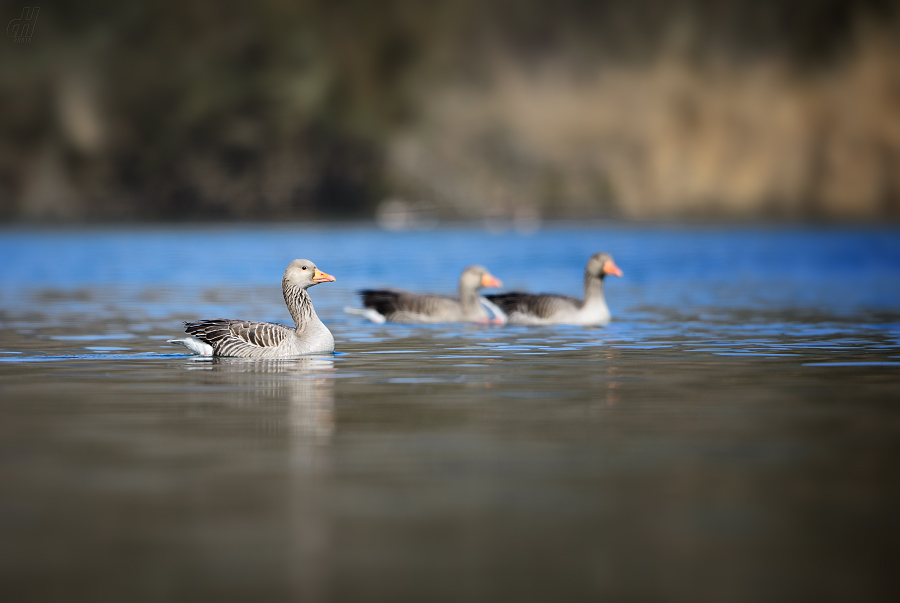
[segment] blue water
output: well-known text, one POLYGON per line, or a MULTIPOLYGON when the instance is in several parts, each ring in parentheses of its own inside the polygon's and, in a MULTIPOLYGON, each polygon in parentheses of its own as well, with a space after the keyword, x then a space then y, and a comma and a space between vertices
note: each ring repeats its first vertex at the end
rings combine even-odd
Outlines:
MULTIPOLYGON (((0 284, 7 293, 23 288, 133 287, 258 286, 276 285, 289 257, 306 256, 340 274, 340 290, 389 284, 400 287, 452 289, 459 271, 470 263, 483 263, 506 279, 507 287, 545 289, 578 295, 585 257, 598 250, 609 250, 628 271, 622 286, 652 302, 668 305, 724 304, 730 307, 816 308, 834 313, 900 308, 900 232, 894 229, 638 227, 550 227, 532 234, 492 233, 473 227, 408 233, 385 232, 365 227, 307 227, 207 228, 156 228, 0 231, 0 253, 6 260, 0 272, 0 284)), ((635 301, 610 296, 610 302, 622 308, 635 301)))
POLYGON ((888 601, 897 590, 900 445, 900 230, 890 228, 552 225, 528 234, 463 227, 393 233, 362 225, 0 229, 0 580, 16 600, 461 600, 888 601), (605 281, 613 322, 605 328, 450 325, 373 325, 342 310, 358 304, 357 289, 386 286, 451 294, 465 265, 482 263, 510 289, 581 295, 583 264, 596 251, 611 252, 625 276, 605 281), (279 288, 288 261, 305 257, 338 279, 310 290, 317 312, 335 334, 336 356, 276 362, 197 359, 165 341, 181 335, 181 320, 218 317, 290 322, 279 288))

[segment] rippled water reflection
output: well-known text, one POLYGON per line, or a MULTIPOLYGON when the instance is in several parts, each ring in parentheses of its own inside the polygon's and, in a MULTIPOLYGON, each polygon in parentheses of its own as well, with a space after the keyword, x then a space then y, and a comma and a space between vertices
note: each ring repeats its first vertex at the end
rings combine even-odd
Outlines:
POLYGON ((900 237, 891 230, 640 228, 552 228, 527 236, 466 229, 390 234, 364 228, 3 231, 0 237, 0 368, 0 580, 16 598, 75 600, 586 600, 889 600, 897 588, 900 486, 900 237), (611 251, 626 274, 606 287, 614 322, 605 329, 372 325, 341 312, 359 288, 385 285, 450 292, 463 265, 481 262, 511 287, 578 294, 585 259, 597 250, 611 251), (278 362, 191 358, 164 341, 180 333, 180 320, 219 316, 288 322, 279 287, 283 267, 294 257, 309 257, 339 280, 311 290, 318 312, 335 333, 337 355, 278 362))

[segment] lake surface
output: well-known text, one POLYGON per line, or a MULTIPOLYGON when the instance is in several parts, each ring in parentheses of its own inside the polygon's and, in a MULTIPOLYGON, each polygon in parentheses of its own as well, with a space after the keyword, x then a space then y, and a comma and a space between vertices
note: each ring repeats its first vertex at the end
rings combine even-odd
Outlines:
POLYGON ((550 226, 529 234, 468 228, 392 233, 367 227, 310 226, 0 230, 0 583, 5 600, 112 601, 451 601, 893 601, 900 585, 900 235, 897 229, 652 227, 610 225, 550 226), (610 251, 625 275, 605 287, 614 322, 604 328, 373 325, 343 312, 360 288, 384 286, 451 293, 464 265, 483 263, 510 288, 580 295, 584 262, 595 251, 610 251), (279 288, 288 261, 307 257, 338 280, 310 290, 317 311, 335 335, 337 355, 277 362, 193 358, 165 340, 180 336, 182 320, 222 317, 290 322, 279 288))

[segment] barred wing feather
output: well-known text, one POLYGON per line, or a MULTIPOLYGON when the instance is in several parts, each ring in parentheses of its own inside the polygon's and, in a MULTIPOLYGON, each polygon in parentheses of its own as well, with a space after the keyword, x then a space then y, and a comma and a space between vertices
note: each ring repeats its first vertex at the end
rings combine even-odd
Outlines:
POLYGON ((275 348, 293 334, 293 330, 283 325, 272 323, 223 319, 214 319, 184 323, 186 332, 191 335, 207 343, 213 347, 215 355, 222 356, 245 357, 258 355, 260 349, 275 348))

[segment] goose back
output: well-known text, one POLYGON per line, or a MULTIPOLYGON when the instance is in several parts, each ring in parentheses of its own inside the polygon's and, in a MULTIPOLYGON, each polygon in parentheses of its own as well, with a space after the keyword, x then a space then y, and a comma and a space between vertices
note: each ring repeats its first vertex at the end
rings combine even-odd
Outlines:
POLYGON ((365 307, 373 309, 390 321, 401 323, 420 323, 425 322, 432 323, 460 321, 464 319, 462 307, 459 301, 447 296, 431 294, 417 294, 401 290, 384 289, 380 290, 363 290, 359 292, 365 307))
POLYGON ((533 294, 517 292, 488 295, 484 296, 499 307, 509 318, 509 322, 515 324, 529 324, 540 323, 552 320, 556 317, 577 312, 582 306, 582 302, 574 297, 555 294, 533 294))

